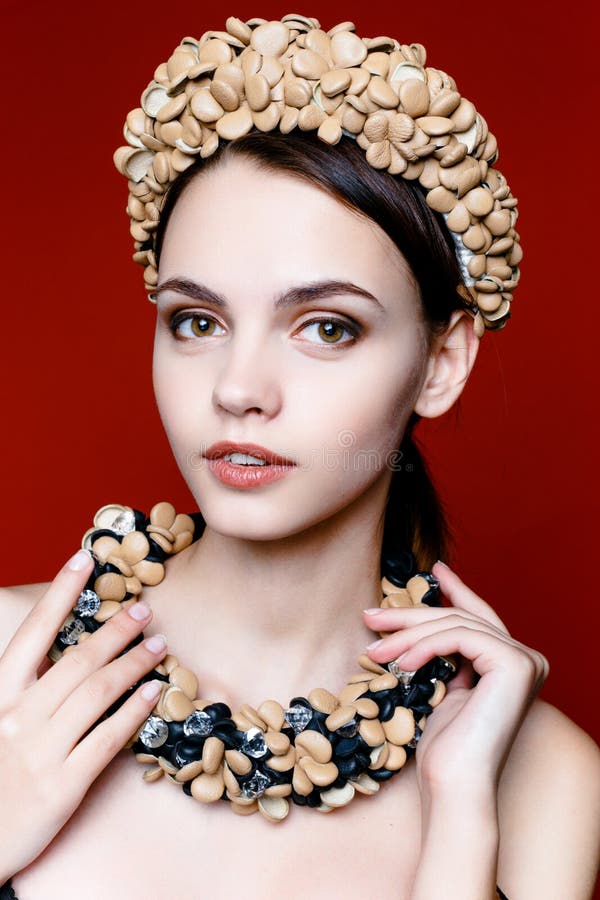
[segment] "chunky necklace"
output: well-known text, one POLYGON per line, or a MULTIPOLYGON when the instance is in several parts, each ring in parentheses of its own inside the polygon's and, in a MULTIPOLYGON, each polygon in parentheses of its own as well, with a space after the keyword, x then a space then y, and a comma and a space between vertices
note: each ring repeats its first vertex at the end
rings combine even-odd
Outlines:
MULTIPOLYGON (((226 703, 205 700, 198 696, 198 678, 169 652, 157 667, 134 684, 106 711, 101 720, 114 713, 143 682, 157 679, 164 683, 151 715, 126 743, 141 764, 150 765, 142 775, 148 783, 164 776, 203 804, 228 799, 234 812, 244 815, 260 811, 269 821, 280 822, 289 813, 289 801, 325 812, 347 805, 357 793, 372 795, 401 768, 413 754, 429 713, 444 698, 447 681, 457 672, 453 658, 435 657, 415 672, 402 671, 394 661, 381 666, 364 654, 357 660, 360 667, 337 696, 322 688, 315 688, 305 697, 294 697, 286 709, 276 700, 265 700, 257 709, 245 704, 234 714, 226 703)), ((111 504, 99 509, 81 544, 93 553, 94 569, 48 654, 54 663, 71 647, 86 639, 121 608, 121 604, 139 596, 143 585, 157 585, 165 577, 164 560, 198 540, 206 525, 200 513, 178 515, 170 502, 159 502, 148 514, 127 506, 111 504)), ((393 559, 382 559, 382 608, 439 604, 439 581, 429 572, 414 573, 415 560, 412 552, 404 552, 393 559)), ((122 655, 145 638, 142 632, 118 655, 122 655)))

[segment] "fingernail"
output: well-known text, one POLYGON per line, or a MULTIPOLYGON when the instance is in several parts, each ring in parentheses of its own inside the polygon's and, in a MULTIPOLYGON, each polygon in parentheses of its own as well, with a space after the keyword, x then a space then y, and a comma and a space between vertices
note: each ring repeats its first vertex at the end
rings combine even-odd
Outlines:
POLYGON ((372 649, 376 647, 380 644, 381 644, 383 639, 379 639, 367 645, 365 649, 368 650, 372 649))
POLYGON ((71 570, 79 571, 85 568, 91 558, 91 553, 85 549, 80 549, 69 559, 65 566, 71 570))
POLYGON ((441 560, 438 559, 436 562, 440 565, 447 569, 449 568, 449 566, 441 560))
POLYGON ((147 700, 152 700, 156 698, 159 694, 161 689, 161 682, 158 680, 154 680, 147 683, 142 687, 141 693, 143 698, 147 700))
POLYGON ((144 643, 147 648, 152 652, 159 652, 165 647, 167 642, 166 637, 162 634, 159 633, 148 638, 144 643))
POLYGON ((129 615, 136 620, 141 621, 148 617, 150 610, 149 606, 143 601, 139 601, 127 609, 129 615))
POLYGON ((373 615, 380 614, 378 613, 384 612, 384 610, 378 607, 379 608, 371 608, 365 609, 364 608, 363 613, 373 615))

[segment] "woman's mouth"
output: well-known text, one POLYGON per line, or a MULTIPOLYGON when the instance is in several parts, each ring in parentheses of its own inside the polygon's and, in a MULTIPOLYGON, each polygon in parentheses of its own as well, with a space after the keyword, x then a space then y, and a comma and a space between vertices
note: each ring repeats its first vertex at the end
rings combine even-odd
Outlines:
POLYGON ((271 462, 263 456, 255 456, 248 452, 234 450, 216 455, 214 448, 212 453, 207 454, 207 463, 210 470, 223 484, 241 489, 250 489, 271 483, 282 478, 296 467, 293 462, 271 462))

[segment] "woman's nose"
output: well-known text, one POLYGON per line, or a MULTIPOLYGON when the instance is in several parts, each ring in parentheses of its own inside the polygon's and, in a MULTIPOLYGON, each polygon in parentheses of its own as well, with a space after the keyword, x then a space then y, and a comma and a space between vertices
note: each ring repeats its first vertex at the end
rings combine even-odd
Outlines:
POLYGON ((270 417, 276 414, 281 402, 281 374, 278 370, 276 359, 262 343, 256 341, 254 347, 248 345, 247 341, 237 343, 234 339, 227 350, 226 359, 214 385, 213 394, 213 405, 237 416, 242 416, 249 411, 255 411, 270 417))

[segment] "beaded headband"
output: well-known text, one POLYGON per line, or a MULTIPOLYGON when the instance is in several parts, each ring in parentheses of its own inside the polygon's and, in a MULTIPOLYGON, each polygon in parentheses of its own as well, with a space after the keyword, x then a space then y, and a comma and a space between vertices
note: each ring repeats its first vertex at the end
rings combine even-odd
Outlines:
POLYGON ((290 132, 295 128, 316 132, 319 139, 333 147, 344 136, 357 140, 371 166, 419 183, 430 208, 443 215, 453 240, 464 283, 456 288, 473 318, 476 335, 503 328, 511 314, 512 293, 518 282, 522 253, 516 228, 517 204, 502 174, 493 167, 498 157, 497 141, 472 103, 458 93, 455 81, 443 71, 425 66, 426 52, 422 44, 402 44, 390 37, 359 38, 352 22, 341 22, 325 33, 317 19, 289 13, 280 20, 226 18, 225 31, 206 30, 199 39, 185 36, 166 62, 161 63, 141 96, 141 107, 129 111, 123 131, 127 144, 114 152, 115 166, 128 179, 130 228, 135 247, 134 260, 144 266, 144 278, 151 302, 158 279, 154 239, 167 189, 198 157, 207 158, 219 148, 219 139, 234 141, 252 130, 290 132))

